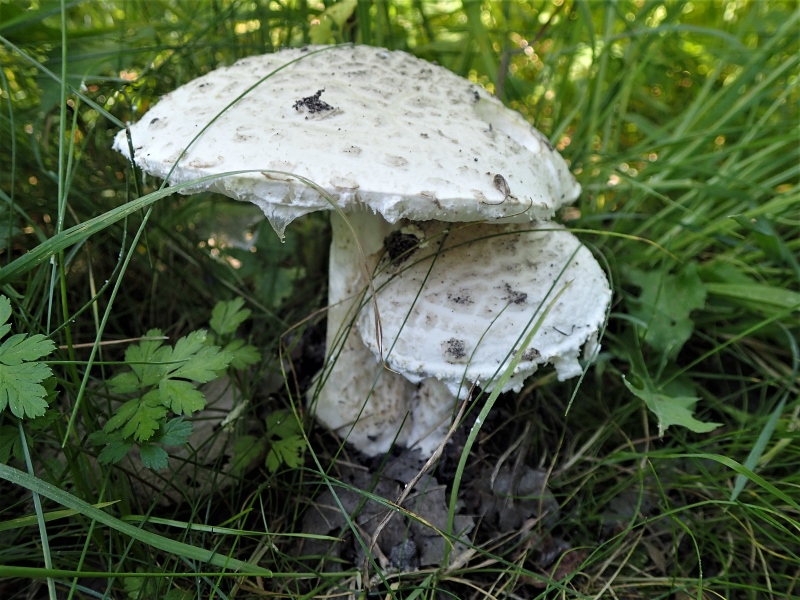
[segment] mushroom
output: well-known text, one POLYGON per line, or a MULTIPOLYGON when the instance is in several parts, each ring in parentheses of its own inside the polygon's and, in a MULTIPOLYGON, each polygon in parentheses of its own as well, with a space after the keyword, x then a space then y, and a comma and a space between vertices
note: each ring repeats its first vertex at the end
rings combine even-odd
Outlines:
MULTIPOLYGON (((578 348, 595 339, 611 294, 604 276, 587 250, 558 226, 541 224, 579 196, 580 188, 563 160, 543 135, 481 87, 409 54, 364 46, 308 47, 247 58, 198 78, 168 94, 129 129, 136 165, 174 185, 214 174, 219 178, 181 190, 182 194, 209 190, 258 204, 280 237, 291 220, 316 210, 333 210, 329 276, 328 361, 308 399, 319 420, 371 456, 385 451, 393 444, 419 444, 423 454, 430 454, 442 438, 442 428, 458 395, 463 397, 462 378, 491 386, 490 374, 508 363, 507 353, 517 342, 489 329, 484 337, 464 339, 466 355, 450 362, 447 373, 439 355, 413 345, 426 339, 401 326, 404 313, 423 320, 448 306, 446 288, 458 289, 460 276, 473 276, 463 261, 486 261, 484 289, 493 299, 474 306, 492 306, 526 322, 543 308, 532 302, 558 281, 578 277, 592 288, 577 295, 567 290, 551 310, 553 317, 594 297, 595 311, 572 320, 547 321, 533 337, 539 356, 522 359, 508 384, 514 389, 541 362, 555 363, 560 376, 576 373, 578 348), (412 302, 420 271, 433 258, 411 259, 392 268, 383 257, 436 248, 446 271, 441 274, 441 293, 423 289, 424 303, 412 302), (472 251, 456 250, 453 240, 473 235, 472 251), (551 346, 539 338, 563 329, 563 340, 551 346), (369 287, 378 290, 374 302, 360 302, 369 287), (491 366, 480 366, 487 339, 494 340, 486 356, 491 366), (382 336, 375 320, 374 306, 385 327, 382 336), (531 299, 516 304, 514 293, 525 294, 531 299), (537 260, 560 249, 546 265, 537 260), (511 264, 513 253, 523 257, 519 267, 511 264), (502 280, 499 269, 515 270, 502 280), (459 224, 478 221, 487 224, 464 227, 459 224), (505 245, 505 253, 485 254, 505 245)), ((125 131, 115 137, 114 148, 130 158, 125 131)), ((522 322, 501 320, 506 330, 522 322)), ((463 304, 454 313, 470 314, 463 304)))
POLYGON ((411 407, 410 439, 418 441, 423 454, 430 454, 444 437, 456 398, 467 398, 473 383, 487 390, 519 391, 525 379, 544 363, 552 363, 560 381, 582 374, 579 358, 593 359, 598 347, 597 336, 604 322, 611 295, 607 280, 597 262, 576 237, 555 223, 497 225, 484 223, 460 224, 429 221, 415 224, 420 241, 397 260, 388 260, 391 252, 388 248, 373 280, 380 317, 380 336, 368 302, 360 312, 356 323, 363 342, 376 356, 382 349, 388 368, 414 383, 430 386, 432 380, 437 382, 435 398, 411 407))

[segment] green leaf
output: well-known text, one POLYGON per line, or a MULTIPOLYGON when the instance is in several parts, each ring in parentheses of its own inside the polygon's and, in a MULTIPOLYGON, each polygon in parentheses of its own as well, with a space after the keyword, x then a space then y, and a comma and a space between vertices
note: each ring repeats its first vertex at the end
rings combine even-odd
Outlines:
POLYGON ((158 429, 161 421, 167 414, 167 408, 161 404, 158 393, 154 390, 145 395, 138 404, 137 410, 127 424, 121 428, 121 433, 125 438, 132 437, 139 442, 145 441, 151 438, 158 429))
POLYGON ((357 0, 342 0, 330 6, 323 11, 310 29, 309 34, 310 40, 312 44, 327 44, 333 42, 340 41, 342 28, 347 19, 351 16, 357 5, 357 0))
POLYGON ((305 439, 302 436, 298 435, 273 441, 270 451, 267 456, 265 463, 269 471, 274 473, 282 462, 292 468, 297 468, 301 466, 303 462, 303 453, 306 447, 305 439))
POLYGON ((43 415, 48 407, 45 397, 47 392, 44 386, 38 383, 53 375, 48 365, 36 362, 31 362, 11 366, 0 363, 0 412, 8 406, 13 414, 19 418, 29 417, 34 418, 43 415))
MULTIPOLYGON (((162 379, 170 366, 165 364, 169 359, 171 348, 164 347, 161 339, 148 339, 126 349, 125 360, 134 372, 139 381, 139 386, 135 389, 143 389, 156 384, 162 379)), ((152 329, 147 332, 146 338, 159 338, 164 337, 160 329, 152 329)), ((125 385, 130 385, 126 380, 125 385)))
POLYGON ((141 383, 137 374, 132 371, 127 371, 114 376, 107 381, 112 392, 122 394, 132 393, 141 389, 141 383))
POLYGON ((269 451, 265 460, 265 465, 270 473, 275 473, 281 465, 281 458, 279 453, 277 453, 274 448, 269 451))
MULTIPOLYGON (((191 414, 205 407, 206 399, 192 382, 204 383, 216 378, 218 372, 226 368, 232 357, 230 353, 221 351, 219 347, 206 345, 207 332, 202 330, 193 332, 179 339, 173 348, 163 345, 160 330, 154 328, 146 334, 149 339, 127 348, 126 361, 131 369, 114 377, 109 381, 111 389, 116 393, 145 393, 139 398, 134 398, 121 405, 103 428, 104 434, 118 433, 122 440, 141 443, 149 441, 177 445, 185 443, 192 426, 178 421, 154 440, 155 433, 168 422, 164 421, 169 409, 176 414, 191 414)), ((161 465, 164 459, 158 451, 148 450, 143 460, 152 465, 161 465)))
MULTIPOLYGON (((228 352, 221 352, 218 347, 205 345, 207 332, 200 330, 183 337, 176 344, 174 349, 163 345, 160 340, 145 341, 130 347, 126 352, 126 361, 133 371, 119 374, 110 380, 111 390, 117 393, 132 393, 158 385, 163 404, 179 413, 197 410, 205 405, 205 398, 187 381, 175 381, 175 379, 186 379, 202 383, 215 379, 217 372, 224 369, 232 359, 228 352)), ((158 330, 150 330, 147 337, 159 337, 162 333, 158 330)))
POLYGON ((171 446, 177 446, 185 444, 188 440, 193 430, 193 426, 191 422, 186 421, 181 418, 175 418, 167 421, 160 429, 157 435, 154 437, 153 442, 171 446))
POLYGON ((133 437, 137 442, 149 440, 159 427, 159 421, 166 416, 167 409, 160 401, 158 390, 152 390, 139 399, 133 399, 120 406, 114 415, 104 426, 104 431, 108 433, 119 429, 123 438, 133 437))
POLYGON ((643 388, 637 388, 626 379, 622 379, 626 386, 634 395, 644 401, 648 408, 655 414, 658 419, 659 436, 663 437, 664 432, 672 425, 683 426, 696 433, 706 433, 720 426, 720 423, 704 423, 694 418, 693 414, 698 398, 690 396, 670 396, 653 388, 650 384, 645 384, 643 388))
POLYGON ((115 413, 106 423, 103 428, 104 433, 110 433, 120 428, 133 418, 137 411, 141 400, 137 398, 126 402, 116 409, 115 413))
POLYGON ((306 446, 306 442, 299 424, 292 413, 285 410, 279 410, 269 414, 266 419, 267 430, 266 434, 270 444, 270 450, 266 458, 265 464, 270 472, 275 472, 282 463, 294 468, 301 466, 303 461, 302 456, 306 446))
POLYGON ((14 366, 22 364, 23 362, 34 361, 51 353, 55 348, 53 341, 40 334, 28 336, 25 334, 16 334, 7 339, 0 347, 0 362, 10 366, 14 366))
POLYGON ((232 368, 239 370, 243 369, 250 365, 258 363, 261 359, 261 354, 255 346, 251 345, 245 345, 244 340, 238 339, 234 339, 225 346, 224 351, 230 353, 232 357, 230 364, 232 368))
POLYGON ((171 377, 178 377, 188 379, 200 383, 205 383, 215 379, 219 376, 220 372, 225 370, 232 360, 232 356, 228 353, 223 351, 217 346, 205 346, 188 362, 171 374, 171 377))
POLYGON ((169 360, 175 364, 170 366, 169 378, 187 379, 201 383, 205 383, 217 378, 218 372, 224 370, 230 362, 233 357, 228 353, 220 350, 218 346, 206 346, 207 331, 197 330, 178 340, 169 360))
POLYGON ((166 451, 159 446, 152 444, 146 443, 139 446, 139 450, 142 463, 145 467, 154 470, 160 470, 166 468, 168 465, 168 455, 166 451))
POLYGON ((160 382, 159 388, 160 400, 163 405, 171 408, 174 413, 189 415, 205 407, 206 403, 206 399, 202 393, 194 387, 192 383, 185 381, 165 379, 160 382))
POLYGON ((231 334, 235 332, 241 324, 250 316, 251 312, 249 309, 243 309, 244 301, 240 296, 230 301, 221 301, 216 304, 212 312, 212 316, 209 324, 213 331, 220 336, 231 334))
POLYGON ((16 457, 16 451, 13 451, 14 447, 19 441, 20 438, 18 428, 16 427, 4 425, 5 426, 0 426, 0 464, 7 464, 13 452, 16 457))
MULTIPOLYGON (((55 344, 44 336, 39 334, 29 336, 25 334, 16 334, 5 340, 0 347, 0 412, 8 407, 17 418, 29 417, 34 418, 44 414, 48 406, 48 388, 39 384, 52 376, 52 370, 45 364, 36 361, 52 352, 55 348, 55 344)), ((0 296, 0 338, 11 330, 7 322, 12 312, 9 299, 5 296, 0 296)))
POLYGON ((653 348, 674 357, 691 335, 694 329, 694 323, 689 317, 692 311, 702 308, 705 304, 706 289, 697 272, 696 263, 689 263, 676 275, 665 275, 661 273, 648 273, 634 269, 627 271, 627 277, 632 283, 642 289, 641 294, 630 309, 630 314, 646 324, 645 341, 653 348))
POLYGON ((301 431, 300 427, 293 414, 286 410, 278 410, 267 415, 266 419, 267 437, 273 437, 286 438, 296 435, 301 431))
MULTIPOLYGON (((205 346, 208 333, 204 330, 196 330, 179 339, 176 343, 169 360, 176 363, 191 360, 195 354, 205 346)), ((171 365, 171 369, 179 368, 182 364, 171 365)))
POLYGON ((250 435, 245 435, 235 440, 233 447, 233 455, 231 468, 231 472, 235 477, 247 470, 259 457, 265 451, 266 441, 263 437, 258 437, 250 435))
POLYGON ((102 464, 115 464, 122 460, 128 453, 132 447, 133 444, 129 442, 115 441, 107 444, 101 451, 98 456, 98 461, 102 464))

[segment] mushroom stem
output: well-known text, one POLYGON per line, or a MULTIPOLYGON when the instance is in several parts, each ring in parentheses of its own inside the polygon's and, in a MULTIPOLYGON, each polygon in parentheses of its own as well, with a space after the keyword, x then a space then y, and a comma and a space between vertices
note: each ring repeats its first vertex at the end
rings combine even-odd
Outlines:
POLYGON ((327 364, 317 377, 319 383, 309 391, 309 402, 321 422, 368 455, 384 454, 395 444, 402 446, 416 445, 424 456, 429 456, 445 437, 456 400, 444 384, 431 377, 415 384, 399 374, 384 368, 378 357, 365 345, 354 323, 362 295, 367 286, 367 276, 374 272, 383 251, 384 238, 396 227, 368 209, 347 214, 348 225, 338 213, 331 214, 332 238, 329 275, 329 304, 326 343, 327 347, 327 364), (353 236, 354 231, 360 242, 361 251, 353 236))
POLYGON ((417 388, 413 401, 413 407, 411 411, 411 424, 408 434, 408 446, 418 448, 422 456, 427 458, 433 454, 446 438, 459 400, 453 395, 445 384, 432 376, 421 381, 417 388))
POLYGON ((326 342, 326 365, 317 378, 319 383, 309 390, 309 401, 319 421, 369 455, 386 452, 394 442, 405 444, 407 440, 407 429, 403 427, 416 386, 401 376, 384 368, 362 341, 354 325, 359 300, 367 284, 366 275, 374 270, 383 244, 383 239, 392 227, 381 217, 368 209, 347 214, 350 227, 338 213, 331 213, 332 236, 329 276, 329 303, 326 342), (363 256, 353 236, 354 231, 360 241, 363 256))
POLYGON ((332 238, 329 263, 329 305, 326 342, 330 351, 345 324, 353 320, 358 310, 356 304, 367 284, 366 278, 371 275, 377 265, 385 236, 391 231, 392 227, 384 218, 368 209, 351 212, 346 215, 347 221, 337 212, 331 212, 332 238), (354 237, 354 233, 358 238, 358 243, 354 237))

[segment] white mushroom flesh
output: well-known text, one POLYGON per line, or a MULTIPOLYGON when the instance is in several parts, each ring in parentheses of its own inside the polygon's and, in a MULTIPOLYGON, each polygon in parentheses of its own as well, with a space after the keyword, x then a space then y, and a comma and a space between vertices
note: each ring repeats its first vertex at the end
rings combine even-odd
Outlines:
MULTIPOLYGON (((579 355, 585 343, 595 353, 597 333, 603 325, 611 295, 607 279, 592 255, 577 239, 560 225, 549 223, 531 225, 458 225, 432 221, 416 224, 425 232, 426 245, 400 262, 382 262, 374 279, 382 327, 384 356, 389 366, 415 383, 432 376, 445 384, 452 394, 465 397, 472 382, 492 390, 517 353, 522 354, 509 379, 501 390, 520 390, 524 380, 542 364, 553 363, 561 380, 581 374, 579 355), (522 344, 543 313, 547 313, 526 348, 522 344)), ((375 324, 368 303, 359 316, 358 325, 364 343, 377 354, 378 350, 375 324)))

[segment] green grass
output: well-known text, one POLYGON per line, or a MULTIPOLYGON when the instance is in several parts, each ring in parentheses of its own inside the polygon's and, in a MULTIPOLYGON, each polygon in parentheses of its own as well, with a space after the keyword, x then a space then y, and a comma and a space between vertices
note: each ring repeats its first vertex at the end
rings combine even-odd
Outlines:
MULTIPOLYGON (((13 1, 0 6, 0 292, 12 300, 14 333, 45 334, 58 345, 50 364, 58 383, 51 405, 60 415, 43 427, 22 419, 30 462, 13 459, 0 467, 0 597, 119 598, 168 598, 330 597, 357 588, 360 573, 300 561, 290 552, 308 505, 328 487, 344 489, 328 469, 338 443, 306 417, 301 399, 314 358, 302 353, 319 342, 326 281, 327 219, 308 216, 290 225, 284 245, 242 205, 206 194, 182 197, 135 173, 109 149, 115 132, 177 86, 237 58, 313 41, 354 41, 407 50, 483 84, 534 122, 567 157, 585 192, 564 219, 605 264, 615 289, 601 357, 581 382, 557 383, 545 369, 518 395, 499 398, 464 462, 464 482, 522 439, 508 460, 544 468, 560 511, 551 533, 585 553, 560 582, 544 578, 537 559, 548 533, 538 527, 508 543, 477 537, 472 557, 457 567, 386 576, 372 593, 381 598, 785 598, 800 594, 800 263, 799 12, 795 1, 658 1, 358 2, 343 23, 326 16, 321 1, 89 2, 13 1), (128 464, 98 467, 89 437, 114 409, 107 381, 118 372, 129 342, 158 327, 173 341, 207 324, 216 301, 243 297, 253 316, 242 332, 262 351, 262 362, 234 375, 234 403, 249 402, 232 435, 219 428, 183 461, 203 478, 206 493, 185 489, 179 476, 164 471, 155 484, 128 464), (223 481, 224 455, 239 436, 264 436, 266 414, 293 408, 311 441, 304 466, 271 472, 263 466, 223 481), (668 398, 697 398, 695 417, 722 426, 701 435, 673 425, 659 438, 656 418, 624 382, 668 398), (256 252, 221 243, 220 231, 248 227, 258 234, 256 252), (134 490, 155 489, 147 499, 134 490)), ((8 410, 0 412, 0 435, 19 426, 8 410)))

